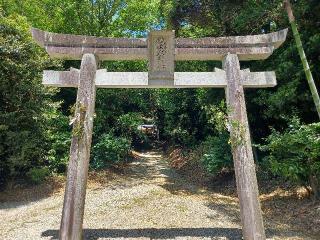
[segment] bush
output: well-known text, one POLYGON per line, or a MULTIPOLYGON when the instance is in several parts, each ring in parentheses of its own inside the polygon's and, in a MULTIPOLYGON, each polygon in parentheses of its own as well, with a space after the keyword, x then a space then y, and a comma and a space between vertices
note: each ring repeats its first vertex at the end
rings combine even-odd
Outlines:
POLYGON ((104 134, 97 143, 93 146, 93 160, 91 166, 95 169, 101 169, 109 166, 114 165, 125 162, 128 160, 131 148, 131 142, 127 138, 121 137, 115 137, 110 134, 104 134))
POLYGON ((142 115, 138 113, 133 112, 131 113, 123 114, 118 118, 117 123, 115 127, 116 131, 121 135, 127 137, 131 137, 136 134, 139 134, 140 132, 137 127, 143 123, 142 115))
POLYGON ((207 171, 212 174, 215 175, 219 173, 224 169, 225 169, 229 170, 233 168, 233 163, 231 151, 231 148, 228 142, 229 138, 229 134, 227 132, 223 132, 216 136, 212 136, 207 138, 202 144, 204 154, 203 155, 201 159, 201 161, 207 171))
POLYGON ((46 145, 44 129, 45 123, 45 119, 42 113, 46 107, 46 93, 41 83, 41 73, 45 65, 46 57, 32 41, 28 25, 25 18, 18 16, 2 17, 0 11, 0 107, 0 185, 6 183, 8 179, 13 180, 18 177, 24 176, 31 167, 38 166, 44 164, 46 151, 46 145))
POLYGON ((167 127, 164 130, 165 132, 170 134, 170 137, 167 138, 174 143, 176 143, 182 146, 192 146, 196 145, 196 140, 194 136, 188 132, 188 130, 181 128, 183 127, 178 126, 176 127, 171 129, 167 127))
POLYGON ((133 145, 137 146, 141 144, 142 143, 148 143, 148 139, 147 135, 138 130, 138 126, 144 123, 143 118, 141 113, 131 112, 133 113, 129 113, 121 115, 118 119, 116 124, 114 128, 116 134, 118 135, 132 140, 133 145))
POLYGON ((160 89, 155 91, 156 101, 158 106, 157 113, 157 124, 160 130, 160 137, 168 141, 168 143, 182 146, 184 148, 194 147, 198 142, 203 140, 206 133, 207 120, 200 104, 199 98, 200 90, 196 89, 160 89))
POLYGON ((60 171, 61 167, 59 161, 63 162, 69 148, 65 143, 67 140, 66 126, 68 126, 67 118, 61 115, 58 109, 60 104, 52 101, 53 97, 57 90, 52 89, 47 89, 41 84, 42 70, 59 66, 58 62, 51 61, 42 49, 40 49, 32 39, 30 32, 30 27, 25 18, 18 15, 13 15, 6 17, 1 16, 1 10, 0 12, 0 121, 0 186, 4 186, 8 181, 13 182, 18 178, 30 177, 37 182, 36 177, 41 178, 39 171, 46 165, 50 171, 60 171), (60 125, 64 125, 63 129, 60 125), (51 167, 50 164, 55 165, 51 167))
POLYGON ((263 150, 268 152, 269 154, 265 159, 270 166, 273 173, 291 181, 297 184, 301 184, 305 186, 311 186, 316 198, 319 198, 320 163, 320 123, 316 123, 307 125, 300 125, 298 120, 294 119, 291 123, 289 128, 283 133, 273 130, 266 140, 266 145, 259 147, 263 150))
POLYGON ((67 164, 69 159, 69 151, 71 143, 71 132, 69 124, 69 120, 68 117, 64 116, 56 110, 52 110, 46 117, 48 121, 48 124, 46 128, 46 140, 48 141, 49 149, 46 155, 46 161, 51 172, 58 173, 66 173, 67 164))
POLYGON ((45 168, 31 168, 26 174, 30 181, 34 184, 39 184, 44 181, 46 177, 50 174, 50 172, 48 168, 44 167, 45 168))

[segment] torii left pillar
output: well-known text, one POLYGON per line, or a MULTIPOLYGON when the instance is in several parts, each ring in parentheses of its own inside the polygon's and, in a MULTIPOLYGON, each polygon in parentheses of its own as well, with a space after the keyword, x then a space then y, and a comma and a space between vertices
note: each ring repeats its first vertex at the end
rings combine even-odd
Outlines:
POLYGON ((82 58, 81 67, 79 74, 79 82, 77 96, 75 116, 73 124, 72 140, 70 150, 70 156, 68 168, 67 178, 62 215, 59 237, 60 240, 77 240, 82 239, 82 227, 84 211, 84 204, 85 200, 88 171, 92 138, 93 124, 93 118, 95 106, 96 87, 95 82, 97 67, 97 58, 92 54, 84 54, 82 58))

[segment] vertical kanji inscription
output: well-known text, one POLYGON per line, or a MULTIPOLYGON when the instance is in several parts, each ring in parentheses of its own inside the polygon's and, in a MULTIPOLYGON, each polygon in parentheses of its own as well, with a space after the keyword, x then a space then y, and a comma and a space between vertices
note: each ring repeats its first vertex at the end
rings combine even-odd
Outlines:
POLYGON ((155 43, 156 44, 155 49, 156 60, 155 63, 156 64, 155 69, 159 71, 166 71, 167 69, 166 59, 165 58, 168 51, 168 47, 164 37, 160 36, 161 37, 156 38, 155 43))
POLYGON ((149 84, 153 85, 156 84, 172 84, 173 86, 174 80, 174 51, 175 47, 174 40, 174 31, 154 31, 149 33, 148 40, 149 62, 149 72, 148 74, 149 84))

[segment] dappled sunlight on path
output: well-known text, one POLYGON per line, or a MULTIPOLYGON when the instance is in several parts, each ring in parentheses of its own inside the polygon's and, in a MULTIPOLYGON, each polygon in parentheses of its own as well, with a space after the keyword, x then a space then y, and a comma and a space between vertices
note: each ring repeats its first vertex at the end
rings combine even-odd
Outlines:
MULTIPOLYGON (((178 174, 175 170, 169 167, 167 162, 160 151, 149 151, 147 152, 137 153, 137 159, 126 167, 120 176, 99 187, 93 187, 89 184, 87 194, 84 221, 84 239, 241 239, 241 231, 237 198, 223 195, 206 190, 189 182, 178 174)), ((5 210, 0 210, 0 218, 7 220, 0 222, 0 234, 6 239, 57 239, 62 207, 63 194, 59 193, 47 198, 28 204, 5 210)), ((267 228, 267 235, 269 239, 309 239, 289 230, 280 232, 277 230, 267 228)))

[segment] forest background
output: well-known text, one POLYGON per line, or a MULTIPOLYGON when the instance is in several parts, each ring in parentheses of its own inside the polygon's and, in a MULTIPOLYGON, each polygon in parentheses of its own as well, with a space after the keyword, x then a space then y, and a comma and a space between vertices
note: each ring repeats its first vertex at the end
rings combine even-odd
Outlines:
MULTIPOLYGON (((0 0, 0 188, 9 188, 18 182, 41 183, 48 175, 65 174, 71 138, 71 127, 68 122, 72 118, 76 95, 76 89, 56 89, 44 87, 41 83, 42 71, 46 69, 62 70, 80 66, 80 61, 54 61, 31 39, 30 26, 53 32, 113 37, 146 37, 149 30, 158 29, 174 29, 176 37, 211 37, 268 33, 289 27, 287 16, 280 0, 263 1, 255 0, 212 0, 77 0, 0 0)), ((153 140, 138 131, 137 125, 151 123, 159 126, 161 142, 168 147, 181 149, 187 164, 200 166, 207 176, 217 176, 223 172, 234 173, 229 141, 229 135, 225 125, 226 117, 224 89, 97 89, 96 113, 90 166, 92 170, 104 169, 130 160, 131 150, 145 148, 152 144, 153 140)), ((259 171, 269 178, 283 179, 293 184, 305 186, 316 199, 320 193, 320 124, 291 30, 286 41, 268 60, 241 63, 242 67, 257 71, 275 70, 278 83, 277 87, 266 89, 246 89, 247 108, 256 164, 259 171)), ((292 2, 300 33, 315 81, 319 90, 320 70, 320 2, 316 0, 300 0, 292 2)), ((114 61, 101 63, 101 68, 106 68, 110 71, 147 71, 147 61, 114 61)), ((221 68, 221 63, 212 61, 186 61, 176 62, 175 71, 214 71, 215 66, 221 68)))

